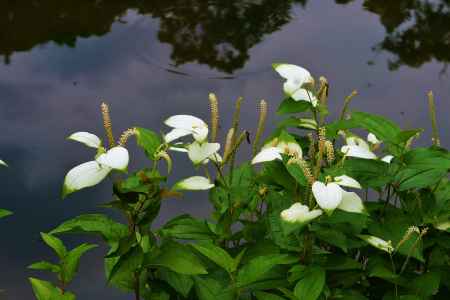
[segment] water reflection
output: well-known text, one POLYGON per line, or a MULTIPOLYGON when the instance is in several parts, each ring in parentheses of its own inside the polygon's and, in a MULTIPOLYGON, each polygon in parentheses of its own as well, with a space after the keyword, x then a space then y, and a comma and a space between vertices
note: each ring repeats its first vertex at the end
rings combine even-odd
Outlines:
MULTIPOLYGON (((141 15, 159 19, 158 40, 171 46, 171 64, 176 67, 189 63, 203 64, 222 72, 230 74, 244 66, 249 57, 249 50, 263 40, 265 36, 278 30, 292 19, 291 9, 294 3, 306 6, 308 0, 242 0, 238 1, 222 0, 209 1, 203 0, 161 0, 141 1, 137 0, 103 1, 80 0, 75 3, 55 0, 37 0, 29 2, 15 1, 1 1, 0 6, 0 53, 6 64, 10 63, 12 55, 17 52, 30 50, 37 45, 45 44, 51 41, 59 45, 74 47, 79 38, 104 35, 110 32, 113 23, 119 21, 131 9, 136 11, 141 15)), ((416 68, 434 59, 447 65, 450 59, 450 0, 396 0, 367 0, 362 3, 365 9, 377 15, 386 32, 385 38, 372 49, 377 52, 387 51, 393 55, 388 64, 390 69, 394 70, 404 65, 416 68)), ((339 4, 349 4, 356 0, 334 0, 339 4)))
POLYGON ((220 71, 230 73, 243 67, 249 56, 249 49, 261 42, 264 36, 278 30, 291 19, 290 9, 293 3, 303 3, 307 0, 290 1, 286 0, 262 0, 258 1, 248 0, 235 1, 223 0, 212 1, 196 0, 185 0, 167 1, 163 0, 145 1, 132 0, 116 2, 83 0, 72 3, 49 0, 41 0, 25 4, 8 1, 0 4, 0 24, 3 34, 0 35, 0 55, 4 56, 5 63, 9 63, 13 52, 29 50, 37 45, 52 41, 60 45, 75 46, 77 38, 103 35, 109 32, 112 24, 123 16, 128 9, 134 9, 140 14, 159 19, 160 25, 158 36, 159 40, 172 46, 171 62, 176 66, 192 62, 207 65, 220 71))
POLYGON ((384 40, 379 44, 378 49, 388 51, 394 54, 394 59, 389 61, 389 65, 390 69, 395 70, 404 65, 417 68, 428 62, 435 60, 443 63, 445 68, 450 61, 450 0, 433 1, 403 0, 392 1, 386 0, 381 1, 373 0, 364 2, 367 9, 379 15, 382 23, 387 30, 387 34, 384 40))

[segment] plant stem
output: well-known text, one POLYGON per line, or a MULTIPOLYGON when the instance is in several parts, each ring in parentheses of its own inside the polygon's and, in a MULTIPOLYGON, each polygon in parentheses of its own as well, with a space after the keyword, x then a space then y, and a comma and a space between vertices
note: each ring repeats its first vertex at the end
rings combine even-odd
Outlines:
POLYGON ((344 103, 340 116, 339 120, 343 120, 348 109, 348 107, 350 103, 353 98, 354 97, 358 94, 356 90, 354 90, 350 95, 345 98, 344 103))
MULTIPOLYGON (((393 260, 392 253, 389 253, 389 255, 391 263, 393 273, 396 274, 396 268, 393 260)), ((398 288, 397 283, 394 283, 395 293, 395 297, 398 298, 398 288)))
POLYGON ((432 124, 432 139, 433 145, 438 146, 440 146, 440 141, 436 115, 436 109, 434 101, 434 96, 431 90, 428 94, 428 99, 429 111, 432 124))
POLYGON ((134 275, 135 275, 135 284, 134 288, 135 298, 136 300, 140 300, 140 282, 139 278, 140 276, 140 272, 136 271, 134 275))

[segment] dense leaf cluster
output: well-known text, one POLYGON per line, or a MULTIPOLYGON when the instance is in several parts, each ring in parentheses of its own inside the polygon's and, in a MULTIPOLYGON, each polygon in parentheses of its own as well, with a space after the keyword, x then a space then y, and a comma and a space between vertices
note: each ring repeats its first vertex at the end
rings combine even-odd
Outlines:
MULTIPOLYGON (((113 182, 113 199, 105 206, 121 212, 128 222, 124 225, 102 214, 81 215, 65 222, 41 237, 58 253, 60 264, 41 262, 31 265, 35 269, 44 269, 58 274, 59 286, 31 278, 37 300, 74 299, 74 295, 63 291, 73 277, 81 254, 94 246, 84 244, 69 252, 55 236, 70 233, 85 233, 101 236, 110 248, 104 259, 107 281, 114 287, 134 294, 136 299, 189 299, 212 300, 253 299, 261 300, 370 299, 448 299, 450 292, 450 185, 448 177, 450 166, 450 153, 438 145, 436 138, 430 147, 412 147, 421 130, 405 130, 383 117, 363 112, 348 112, 348 98, 340 119, 327 123, 327 83, 322 79, 320 88, 308 87, 306 91, 319 101, 315 104, 305 99, 295 100, 289 95, 280 105, 278 113, 287 116, 267 140, 269 144, 276 140, 300 146, 302 153, 279 152, 281 159, 273 159, 256 166, 250 162, 235 163, 234 158, 210 163, 206 168, 208 176, 216 185, 209 191, 209 199, 214 208, 210 219, 205 220, 186 215, 177 216, 159 228, 152 228, 152 223, 158 215, 162 201, 179 193, 167 187, 164 169, 160 170, 158 160, 171 158, 160 154, 171 148, 164 138, 148 129, 136 128, 137 143, 153 163, 153 168, 138 170, 113 182), (312 210, 323 206, 311 187, 318 181, 328 183, 342 173, 354 179, 363 187, 358 197, 365 199, 360 207, 342 206, 300 221, 283 219, 281 214, 298 202, 312 210), (343 140, 356 136, 349 130, 361 130, 374 134, 380 141, 371 145, 370 151, 390 155, 390 159, 356 157, 338 150, 343 140)), ((236 137, 230 146, 234 155, 241 144, 236 137)), ((233 122, 238 131, 239 122, 233 122)))

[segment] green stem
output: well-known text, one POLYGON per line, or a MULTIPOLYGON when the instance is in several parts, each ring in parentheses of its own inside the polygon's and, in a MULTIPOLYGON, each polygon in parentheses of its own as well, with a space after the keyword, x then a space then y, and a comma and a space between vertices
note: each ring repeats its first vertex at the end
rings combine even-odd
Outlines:
POLYGON ((137 271, 134 273, 135 277, 135 284, 134 288, 135 298, 136 300, 140 300, 140 279, 139 281, 140 276, 140 272, 137 271))
MULTIPOLYGON (((393 273, 396 274, 396 269, 395 264, 393 260, 392 254, 390 252, 389 255, 391 263, 393 273)), ((397 283, 394 283, 395 295, 396 298, 398 298, 398 288, 397 283)))
POLYGON ((352 99, 357 95, 357 91, 355 89, 350 95, 345 98, 344 103, 342 110, 340 114, 340 120, 343 120, 348 109, 348 107, 352 99))
POLYGON ((438 128, 437 123, 436 113, 436 109, 434 101, 434 96, 431 90, 428 94, 428 99, 429 111, 432 124, 432 139, 433 145, 438 146, 440 146, 440 140, 438 128))

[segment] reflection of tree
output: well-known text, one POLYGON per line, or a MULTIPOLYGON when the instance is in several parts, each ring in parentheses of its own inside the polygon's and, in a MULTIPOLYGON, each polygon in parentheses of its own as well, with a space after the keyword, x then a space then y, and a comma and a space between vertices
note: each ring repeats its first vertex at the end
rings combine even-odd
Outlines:
POLYGON ((216 1, 188 0, 178 0, 168 1, 162 0, 155 3, 150 12, 153 16, 160 18, 160 30, 158 36, 161 42, 172 44, 173 50, 171 57, 176 66, 190 62, 197 62, 230 73, 237 69, 242 67, 249 57, 249 49, 259 43, 265 35, 280 29, 280 27, 290 21, 290 15, 291 1, 269 0, 262 0, 258 1, 250 0, 233 1, 227 0, 216 1))
MULTIPOLYGON (((433 1, 435 4, 430 1, 413 1, 409 0, 401 1, 391 1, 396 2, 403 3, 404 7, 408 7, 408 9, 398 10, 398 16, 403 15, 404 21, 399 25, 404 25, 391 30, 383 41, 380 43, 379 48, 393 53, 396 57, 389 63, 390 69, 397 69, 404 64, 413 67, 419 67, 424 63, 432 61, 433 59, 442 62, 446 65, 450 62, 450 0, 433 1)), ((385 24, 388 30, 390 28, 385 24)))
MULTIPOLYGON (((19 51, 27 51, 37 45, 52 41, 61 45, 74 46, 78 37, 100 36, 110 32, 112 24, 126 14, 128 9, 133 9, 144 15, 148 15, 159 19, 160 25, 158 36, 161 42, 170 44, 172 48, 171 57, 175 66, 191 62, 206 64, 221 71, 230 73, 242 67, 248 59, 250 49, 262 41, 265 35, 275 32, 290 20, 290 10, 293 3, 306 4, 307 0, 125 0, 118 1, 94 0, 63 1, 53 0, 41 0, 25 1, 3 0, 0 4, 0 55, 5 57, 6 64, 12 54, 19 51)), ((379 51, 390 51, 395 56, 390 63, 390 69, 396 69, 403 65, 418 67, 427 62, 435 59, 446 64, 450 61, 450 0, 364 0, 364 9, 380 16, 380 21, 386 29, 386 38, 375 48, 379 51)), ((334 0, 339 4, 347 4, 355 0, 334 0)))
MULTIPOLYGON (((393 54, 395 58, 389 62, 389 67, 394 70, 403 65, 407 65, 411 67, 419 67, 425 63, 434 59, 438 61, 443 62, 446 66, 450 61, 450 0, 364 0, 364 8, 380 16, 380 21, 386 29, 387 34, 384 40, 376 47, 378 51, 386 50, 393 54)), ((336 2, 347 3, 354 1, 352 0, 336 0, 336 2)))
POLYGON ((110 31, 112 23, 126 13, 127 9, 136 9, 139 13, 152 16, 160 19, 160 29, 158 35, 161 42, 172 44, 173 48, 171 58, 176 65, 192 62, 197 62, 229 73, 243 66, 249 56, 249 49, 259 43, 265 35, 275 31, 290 21, 290 9, 293 2, 303 3, 307 0, 241 0, 237 1, 225 0, 208 1, 204 0, 154 0, 142 1, 136 0, 104 1, 80 0, 76 1, 38 0, 25 3, 12 1, 0 2, 0 55, 4 56, 7 63, 10 55, 17 51, 27 51, 36 45, 51 41, 73 47, 77 38, 105 34, 110 31))
POLYGON ((5 62, 8 63, 10 57, 14 52, 23 51, 28 51, 37 45, 53 41, 61 45, 65 45, 73 47, 78 37, 88 37, 94 35, 100 36, 105 34, 110 31, 111 24, 119 17, 124 14, 129 6, 129 2, 137 2, 135 1, 108 1, 107 5, 101 1, 82 0, 72 1, 44 0, 25 1, 5 0, 0 2, 0 55, 5 56, 5 62))

